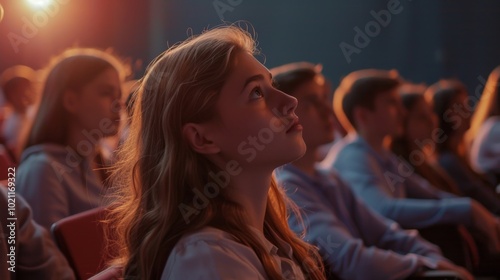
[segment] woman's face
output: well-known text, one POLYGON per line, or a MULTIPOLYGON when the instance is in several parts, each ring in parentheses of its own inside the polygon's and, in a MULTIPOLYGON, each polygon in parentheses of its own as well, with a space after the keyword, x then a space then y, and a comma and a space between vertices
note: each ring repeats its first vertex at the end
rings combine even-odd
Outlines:
POLYGON ((214 141, 220 149, 219 155, 224 162, 235 160, 243 167, 247 165, 273 169, 298 158, 305 153, 305 145, 302 136, 302 127, 298 122, 298 118, 295 114, 297 103, 296 99, 276 89, 273 85, 272 78, 269 70, 260 63, 251 55, 245 52, 236 53, 232 70, 221 90, 216 106, 217 115, 209 124, 214 141))
POLYGON ((324 77, 321 75, 317 75, 314 79, 304 83, 298 87, 291 93, 298 101, 298 105, 296 111, 304 128, 303 137, 306 144, 309 149, 314 149, 321 145, 328 143, 334 140, 334 124, 335 122, 333 112, 329 101, 328 100, 328 93, 324 83, 324 77))
POLYGON ((417 140, 422 141, 426 139, 432 139, 432 135, 433 131, 437 128, 438 124, 437 117, 434 112, 431 105, 423 98, 419 98, 414 105, 412 109, 407 111, 406 137, 409 141, 413 141, 417 140))
POLYGON ((75 104, 73 114, 80 127, 84 128, 89 133, 102 135, 102 137, 116 135, 120 122, 120 111, 122 107, 120 99, 121 97, 121 86, 119 77, 117 71, 113 69, 107 69, 97 76, 89 83, 84 86, 81 91, 75 94, 75 104))

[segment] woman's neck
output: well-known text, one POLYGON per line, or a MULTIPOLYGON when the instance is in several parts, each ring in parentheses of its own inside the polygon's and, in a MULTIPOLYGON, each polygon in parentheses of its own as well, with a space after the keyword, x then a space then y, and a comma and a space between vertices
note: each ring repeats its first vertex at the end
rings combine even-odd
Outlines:
POLYGON ((83 134, 84 129, 78 128, 73 126, 69 128, 69 131, 67 141, 67 145, 73 149, 82 159, 85 158, 91 163, 93 163, 96 156, 98 152, 97 144, 100 140, 100 138, 96 139, 90 139, 83 134))
POLYGON ((230 193, 231 196, 234 201, 242 206, 247 217, 247 223, 251 226, 261 231, 263 231, 264 220, 267 206, 268 193, 272 178, 272 171, 263 171, 245 172, 244 168, 241 173, 235 176, 230 176, 230 179, 228 188, 231 188, 230 193))

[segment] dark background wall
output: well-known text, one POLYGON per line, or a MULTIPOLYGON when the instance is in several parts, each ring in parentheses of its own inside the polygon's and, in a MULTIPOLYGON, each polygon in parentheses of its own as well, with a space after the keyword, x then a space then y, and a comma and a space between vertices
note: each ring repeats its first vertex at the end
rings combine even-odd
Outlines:
POLYGON ((478 77, 486 78, 489 72, 500 63, 500 1, 432 0, 411 1, 363 0, 272 1, 256 0, 127 0, 53 0, 59 8, 51 14, 46 13, 46 20, 23 0, 0 0, 6 14, 0 24, 0 71, 14 64, 24 64, 36 68, 44 67, 50 57, 70 46, 112 47, 116 53, 135 63, 135 77, 140 77, 150 60, 171 45, 186 38, 191 33, 197 34, 204 29, 220 25, 223 20, 230 22, 245 20, 253 25, 268 68, 294 61, 309 61, 323 64, 325 73, 336 85, 340 78, 354 70, 366 68, 398 69, 404 77, 415 82, 432 83, 442 77, 456 77, 466 82, 471 91, 480 83, 478 77), (28 34, 27 42, 20 43, 16 53, 8 34, 14 33, 22 37, 28 19, 38 30, 28 34), (378 23, 372 14, 388 9, 388 5, 392 7, 391 17, 384 26, 378 23), (356 26, 365 33, 367 25, 372 36, 357 46, 355 42, 356 26), (349 63, 339 45, 343 42, 357 48, 357 53, 351 53, 349 63))

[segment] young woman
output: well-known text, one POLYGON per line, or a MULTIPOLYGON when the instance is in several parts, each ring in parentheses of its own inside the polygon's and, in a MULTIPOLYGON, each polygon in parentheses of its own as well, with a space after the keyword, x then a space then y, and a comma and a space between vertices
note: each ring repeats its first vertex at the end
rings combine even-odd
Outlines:
POLYGON ((500 215, 500 196, 494 192, 493 187, 484 177, 476 173, 469 164, 468 157, 466 153, 465 140, 464 136, 470 125, 470 117, 471 113, 467 111, 467 102, 468 94, 465 85, 456 80, 442 80, 428 88, 425 94, 428 100, 432 100, 434 111, 438 118, 438 124, 443 136, 436 144, 437 159, 442 168, 448 173, 463 194, 475 199, 496 215, 500 215))
POLYGON ((99 151, 99 142, 102 138, 116 134, 119 124, 121 85, 125 71, 122 64, 111 55, 95 49, 72 49, 65 52, 55 59, 50 68, 44 86, 42 99, 21 158, 21 163, 18 169, 16 180, 18 190, 32 206, 35 221, 49 229, 53 223, 65 217, 102 205, 103 185, 106 175, 99 168, 107 164, 99 151))
POLYGON ((500 65, 492 71, 484 88, 481 98, 473 115, 471 121, 471 127, 466 135, 469 144, 471 144, 470 151, 470 157, 471 163, 475 170, 482 173, 487 174, 492 176, 496 184, 500 184, 500 97, 500 65))
POLYGON ((129 136, 123 146, 114 178, 121 195, 114 206, 113 221, 121 250, 118 263, 123 266, 125 279, 305 279, 324 279, 321 262, 316 250, 295 236, 287 225, 285 199, 272 176, 274 168, 304 155, 305 147, 301 134, 301 127, 294 112, 298 101, 274 88, 269 71, 254 58, 255 43, 247 33, 236 26, 217 28, 191 38, 171 48, 154 61, 143 80, 136 99, 129 136))

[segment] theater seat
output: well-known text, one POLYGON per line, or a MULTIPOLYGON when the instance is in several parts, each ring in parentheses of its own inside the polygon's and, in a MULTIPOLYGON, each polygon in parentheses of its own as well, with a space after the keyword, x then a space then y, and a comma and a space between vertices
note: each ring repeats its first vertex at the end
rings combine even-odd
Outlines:
POLYGON ((51 228, 51 231, 58 246, 63 253, 74 270, 78 279, 87 279, 92 276, 103 270, 109 258, 109 254, 105 251, 104 234, 104 227, 102 221, 104 218, 105 208, 98 208, 80 213, 63 219, 53 224, 51 228))

